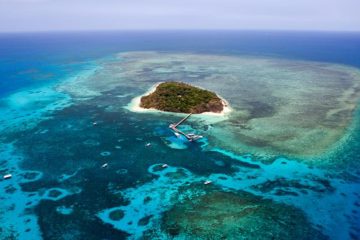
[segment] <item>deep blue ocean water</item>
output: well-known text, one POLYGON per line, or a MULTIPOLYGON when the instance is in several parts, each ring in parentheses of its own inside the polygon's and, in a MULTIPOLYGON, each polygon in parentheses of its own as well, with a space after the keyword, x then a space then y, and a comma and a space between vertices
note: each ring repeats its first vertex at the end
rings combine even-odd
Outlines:
MULTIPOLYGON (((221 149, 217 152, 205 153, 198 147, 191 148, 189 152, 175 152, 171 149, 160 147, 158 151, 138 150, 134 144, 149 139, 160 146, 158 136, 169 134, 160 126, 166 126, 167 122, 150 122, 158 120, 125 113, 115 116, 123 128, 115 124, 110 116, 100 108, 92 109, 85 105, 77 109, 71 109, 51 115, 54 119, 36 123, 35 129, 7 133, 1 136, 0 169, 2 175, 10 171, 20 172, 12 181, 20 180, 12 186, 5 181, 0 182, 1 190, 12 196, 2 201, 17 201, 13 210, 0 209, 9 212, 6 221, 13 223, 14 239, 85 239, 122 239, 128 236, 140 237, 146 226, 128 227, 129 221, 146 221, 142 217, 156 215, 159 210, 156 201, 171 202, 167 192, 173 193, 179 191, 183 183, 201 181, 209 174, 225 188, 238 190, 238 186, 245 186, 258 183, 259 188, 270 187, 261 185, 262 181, 273 176, 277 167, 284 167, 283 178, 301 182, 297 174, 312 175, 312 180, 322 185, 304 189, 315 194, 280 200, 291 205, 293 201, 299 202, 295 206, 305 207, 320 206, 319 212, 309 211, 310 216, 317 219, 317 229, 327 229, 323 232, 333 239, 360 239, 359 218, 360 207, 359 170, 357 176, 350 175, 341 180, 330 181, 331 175, 315 168, 281 157, 269 165, 251 160, 251 156, 238 156, 221 149), (124 159, 121 163, 116 163, 119 169, 104 176, 98 175, 97 170, 87 166, 87 159, 97 154, 100 162, 112 152, 106 148, 116 142, 116 146, 124 152, 109 157, 124 159), (118 200, 103 189, 110 189, 115 193, 129 186, 134 187, 135 182, 140 186, 126 191, 127 196, 134 197, 127 208, 121 196, 118 200), (336 204, 348 214, 338 219, 346 219, 346 224, 333 222, 324 211, 336 209, 336 204), (139 211, 143 204, 135 199, 144 192, 153 192, 149 207, 139 211), (248 173, 237 173, 230 166, 234 159, 252 170, 248 173), (116 223, 107 216, 114 210, 121 210, 126 213, 121 223, 116 223), (84 123, 91 123, 95 117, 108 125, 94 130, 84 128, 84 123), (175 173, 177 169, 184 167, 182 179, 174 184, 166 173, 175 173), (177 167, 170 167, 163 173, 155 173, 158 162, 175 163, 177 167), (25 224, 17 223, 23 209, 37 216, 21 219, 25 224), (249 174, 248 178, 257 176, 253 183, 239 182, 243 175, 249 174), (97 149, 84 152, 78 148, 79 142, 97 149), (149 132, 154 132, 152 136, 142 135, 139 125, 149 132), (71 137, 67 131, 72 129, 84 129, 71 137), (326 192, 337 191, 336 198, 327 197, 326 192), (101 136, 102 143, 91 140, 95 136, 101 136), (207 158, 215 163, 203 164, 207 158), (160 177, 153 182, 151 174, 160 177), (63 163, 64 158, 69 158, 69 163, 63 163), (329 235, 328 229, 337 229, 329 235), (98 154, 97 143, 102 148, 98 154), (11 148, 15 141, 15 153, 11 148), (170 162, 166 155, 174 157, 170 162), (23 163, 14 164, 15 159, 23 163), (148 157, 156 160, 147 162, 148 157), (138 136, 134 140, 128 136, 138 136), (191 159, 185 163, 181 159, 191 159), (317 205, 317 197, 322 200, 317 205)), ((0 34, 0 97, 4 99, 23 90, 40 88, 69 77, 83 70, 91 70, 92 62, 126 51, 164 51, 235 55, 248 55, 335 63, 360 68, 360 33, 318 32, 195 31, 132 31, 126 32, 69 32, 0 34)), ((360 138, 357 126, 350 142, 339 156, 351 163, 347 167, 358 166, 360 138)), ((35 113, 38 106, 32 104, 31 109, 22 109, 21 117, 35 113)), ((9 224, 0 225, 0 236, 6 231, 9 224)), ((9 124, 4 116, 0 124, 9 124)), ((264 197, 273 198, 264 189, 264 197)), ((355 122, 359 122, 359 112, 356 112, 355 122)), ((14 124, 15 128, 19 124, 14 117, 14 124)), ((278 185, 290 183, 278 181, 278 185)))
POLYGON ((45 76, 46 80, 53 80, 61 77, 69 72, 68 65, 102 57, 121 51, 139 51, 146 50, 169 51, 186 51, 212 53, 241 54, 282 57, 286 58, 330 62, 360 67, 360 33, 349 33, 327 32, 322 33, 312 32, 247 32, 225 31, 182 31, 178 32, 168 31, 155 32, 151 31, 139 32, 79 32, 47 33, 22 33, 16 34, 4 33, 0 34, 0 59, 1 63, 0 74, 0 95, 37 83, 37 74, 30 70, 38 70, 43 74, 53 74, 49 76, 45 76))

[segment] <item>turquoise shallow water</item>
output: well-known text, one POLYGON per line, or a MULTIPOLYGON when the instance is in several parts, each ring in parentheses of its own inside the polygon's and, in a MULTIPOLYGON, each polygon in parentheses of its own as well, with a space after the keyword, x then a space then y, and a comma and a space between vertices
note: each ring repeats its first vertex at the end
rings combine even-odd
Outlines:
MULTIPOLYGON (((139 33, 125 34, 105 33, 101 36, 94 37, 90 34, 21 35, 0 37, 3 45, 11 48, 2 48, 1 74, 0 129, 1 133, 0 168, 1 175, 12 173, 12 179, 0 181, 1 200, 0 219, 0 236, 4 239, 93 239, 208 239, 209 233, 216 239, 239 239, 238 235, 252 239, 270 239, 268 232, 277 239, 360 239, 360 198, 359 167, 360 149, 359 112, 355 113, 353 125, 346 144, 335 152, 324 157, 321 161, 332 163, 326 165, 280 155, 274 156, 271 161, 265 161, 251 154, 240 154, 224 148, 213 146, 207 137, 194 144, 175 137, 168 128, 168 124, 178 120, 180 116, 133 113, 124 108, 132 99, 147 90, 142 85, 137 88, 125 84, 88 98, 77 98, 59 89, 63 84, 81 80, 85 81, 97 72, 101 72, 104 63, 109 63, 118 52, 133 50, 152 50, 218 53, 276 56, 281 58, 324 61, 359 66, 358 57, 353 51, 359 48, 357 41, 359 35, 301 34, 303 43, 299 45, 299 33, 226 33, 223 38, 211 33, 173 33, 151 34, 139 33), (188 221, 177 211, 202 216, 188 221), (213 192, 220 193, 229 205, 212 196, 213 192), (273 226, 269 231, 263 223, 269 223, 273 226), (213 224, 209 229, 203 227, 206 222, 213 224), (327 52, 335 46, 335 50, 331 56, 327 52), (230 198, 225 193, 238 194, 230 198), (232 206, 245 212, 235 212, 232 206), (208 185, 203 185, 206 180, 213 181, 208 185), (32 39, 27 46, 23 42, 32 39), (198 201, 203 208, 198 210, 198 201), (263 39, 273 40, 271 44, 263 39), (250 211, 256 205, 258 210, 250 211), (202 196, 210 197, 202 201, 202 196)), ((182 130, 205 133, 212 125, 203 125, 191 120, 182 130)))

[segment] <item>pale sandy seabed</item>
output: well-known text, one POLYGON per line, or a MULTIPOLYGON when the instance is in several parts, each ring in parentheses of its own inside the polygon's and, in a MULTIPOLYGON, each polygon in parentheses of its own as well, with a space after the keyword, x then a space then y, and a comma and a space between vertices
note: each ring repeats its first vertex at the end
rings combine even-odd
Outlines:
MULTIPOLYGON (((359 214, 358 167, 349 172, 344 164, 334 173, 318 166, 326 161, 316 161, 315 167, 309 163, 316 156, 329 154, 339 149, 345 155, 344 147, 357 122, 353 116, 359 99, 360 85, 360 71, 354 68, 333 64, 258 57, 212 55, 187 53, 125 52, 110 60, 100 60, 96 67, 78 74, 65 81, 60 81, 56 87, 47 87, 19 92, 3 100, 0 119, 0 132, 18 141, 0 146, 4 169, 12 170, 12 180, 0 182, 0 190, 4 205, 1 211, 2 228, 17 231, 22 239, 39 239, 42 233, 45 239, 86 239, 82 234, 94 233, 95 227, 108 230, 107 234, 99 231, 99 239, 108 236, 124 239, 128 234, 132 240, 144 236, 152 239, 163 238, 169 234, 181 237, 192 237, 237 239, 239 232, 250 239, 300 239, 326 239, 321 233, 329 234, 334 239, 349 239, 359 233, 358 224, 359 214), (172 80, 183 81, 215 92, 228 101, 230 107, 225 114, 201 114, 192 116, 184 127, 183 131, 194 131, 206 137, 196 144, 174 137, 166 125, 181 118, 185 115, 138 109, 136 99, 158 83, 172 80), (262 162, 254 155, 276 157, 273 162, 262 162), (298 156, 306 162, 294 161, 293 156, 298 156), (205 180, 211 180, 213 184, 203 185, 205 180), (101 167, 108 162, 108 168, 101 167)), ((340 162, 341 158, 329 157, 331 162, 340 162)), ((350 160, 357 164, 355 156, 350 160)))
MULTIPOLYGON (((222 116, 214 115, 202 116, 193 118, 193 125, 211 125, 205 133, 209 140, 209 147, 219 147, 239 153, 250 153, 260 155, 317 156, 327 151, 346 136, 346 129, 350 126, 353 114, 359 98, 360 86, 360 70, 350 67, 326 63, 299 61, 259 57, 210 55, 186 53, 132 52, 118 54, 118 61, 104 62, 101 68, 91 77, 68 83, 58 88, 80 99, 99 95, 103 92, 119 87, 127 87, 135 98, 126 107, 131 110, 136 111, 142 110, 136 107, 139 100, 138 96, 159 82, 175 80, 179 80, 214 91, 225 98, 233 109, 222 116)), ((152 113, 156 110, 146 110, 152 113)), ((160 117, 166 118, 166 113, 160 117)))

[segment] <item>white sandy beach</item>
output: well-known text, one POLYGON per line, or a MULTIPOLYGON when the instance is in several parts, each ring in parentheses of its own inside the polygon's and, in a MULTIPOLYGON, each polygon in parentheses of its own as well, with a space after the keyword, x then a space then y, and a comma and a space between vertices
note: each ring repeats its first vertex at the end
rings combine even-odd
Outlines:
MULTIPOLYGON (((179 114, 183 114, 181 113, 176 113, 163 111, 152 108, 146 109, 148 108, 142 108, 140 105, 141 98, 150 94, 154 92, 159 84, 163 82, 159 82, 154 85, 145 93, 132 99, 131 101, 126 107, 129 111, 141 113, 162 113, 179 114)), ((222 101, 224 106, 223 110, 219 113, 211 112, 206 112, 199 114, 195 114, 192 116, 211 116, 218 117, 227 118, 227 116, 232 110, 228 103, 225 99, 218 95, 217 95, 222 101)))

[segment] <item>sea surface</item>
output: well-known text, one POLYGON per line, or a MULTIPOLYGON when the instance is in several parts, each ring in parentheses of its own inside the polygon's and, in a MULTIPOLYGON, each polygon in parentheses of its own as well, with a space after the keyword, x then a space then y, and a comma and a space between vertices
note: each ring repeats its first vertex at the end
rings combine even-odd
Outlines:
POLYGON ((360 76, 360 33, 318 32, 197 31, 145 31, 107 32, 94 32, 0 33, 0 175, 12 174, 12 179, 0 179, 0 239, 293 239, 360 239, 360 112, 359 108, 360 76), (147 113, 132 112, 129 106, 132 99, 144 93, 157 82, 174 78, 211 89, 226 99, 234 110, 227 119, 192 117, 182 127, 182 131, 200 133, 204 138, 194 144, 176 137, 167 127, 184 116, 177 114, 147 113), (294 104, 285 106, 287 99, 294 104))

